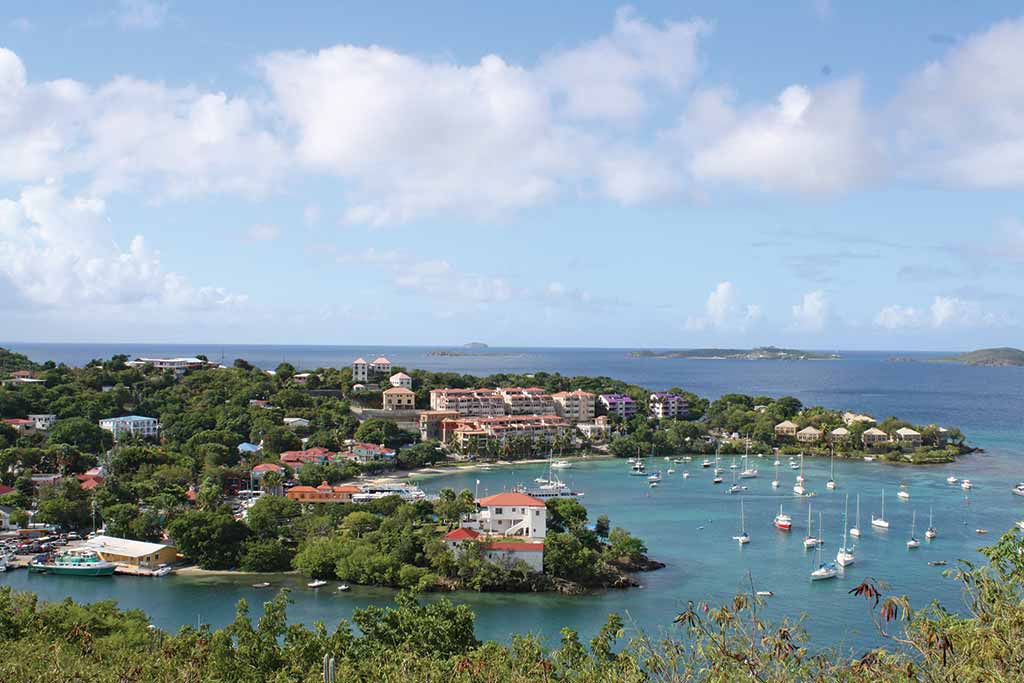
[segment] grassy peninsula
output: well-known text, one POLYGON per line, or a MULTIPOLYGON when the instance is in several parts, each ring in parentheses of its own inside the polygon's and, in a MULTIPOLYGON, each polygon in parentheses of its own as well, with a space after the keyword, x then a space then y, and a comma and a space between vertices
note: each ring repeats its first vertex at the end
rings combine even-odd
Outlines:
POLYGON ((1024 366, 1024 350, 1010 347, 997 347, 977 350, 940 359, 939 360, 979 366, 1024 366))

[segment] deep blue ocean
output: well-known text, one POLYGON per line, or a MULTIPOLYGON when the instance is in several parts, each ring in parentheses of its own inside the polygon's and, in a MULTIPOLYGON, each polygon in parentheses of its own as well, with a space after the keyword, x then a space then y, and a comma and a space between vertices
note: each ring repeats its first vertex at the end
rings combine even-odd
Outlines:
MULTIPOLYGON (((478 374, 546 371, 572 375, 606 375, 657 390, 676 385, 711 399, 728 392, 795 396, 807 404, 963 428, 971 444, 985 449, 950 466, 912 467, 864 463, 836 463, 837 491, 826 491, 827 461, 808 461, 806 474, 815 498, 797 499, 790 494, 794 473, 782 466, 780 490, 771 489, 771 459, 757 460, 761 473, 744 495, 750 544, 740 549, 732 539, 739 526, 739 499, 711 484, 709 471, 690 464, 691 478, 682 480, 683 464, 655 490, 627 475, 625 462, 609 461, 582 462, 562 475, 587 494, 583 501, 594 517, 602 513, 646 540, 652 557, 668 563, 668 568, 641 576, 644 588, 575 598, 546 595, 483 595, 460 593, 450 596, 475 608, 480 637, 507 640, 511 632, 535 632, 556 644, 560 627, 568 625, 591 638, 611 611, 621 612, 635 626, 654 633, 671 629, 672 618, 689 600, 719 603, 751 585, 776 592, 766 611, 772 619, 804 617, 817 646, 834 645, 853 651, 877 643, 863 604, 846 593, 867 576, 888 582, 890 592, 908 595, 917 608, 936 598, 952 610, 962 607, 959 587, 928 560, 979 559, 975 549, 1024 518, 1024 498, 1011 495, 1010 487, 1024 476, 1024 367, 972 367, 946 363, 888 362, 891 356, 911 356, 923 360, 936 355, 910 352, 841 352, 841 360, 803 361, 628 359, 628 349, 487 349, 456 357, 428 355, 433 348, 397 347, 258 346, 0 343, 39 361, 50 359, 75 365, 117 353, 160 356, 203 354, 230 364, 237 356, 268 369, 285 360, 302 369, 346 365, 359 355, 371 360, 380 354, 405 367, 478 374), (842 535, 843 505, 849 493, 851 519, 857 494, 861 494, 861 537, 857 562, 835 581, 811 583, 807 577, 817 560, 801 546, 810 504, 815 520, 823 512, 826 556, 833 557, 842 535), (905 548, 914 511, 921 537, 931 510, 940 536, 914 552, 905 548), (883 487, 891 529, 883 534, 869 529, 870 514, 878 512, 883 487), (794 531, 788 535, 775 530, 770 522, 780 503, 794 516, 794 531), (950 473, 976 482, 969 495, 944 481, 950 473), (900 503, 895 495, 901 483, 908 486, 912 499, 900 503), (977 527, 992 530, 988 537, 975 534, 977 527)), ((86 580, 8 572, 0 581, 39 592, 44 598, 117 599, 125 606, 145 609, 159 626, 173 629, 185 623, 227 624, 240 597, 255 605, 269 596, 250 587, 251 577, 86 580)), ((298 579, 284 579, 294 587, 291 616, 305 622, 320 620, 332 625, 364 604, 387 604, 391 591, 358 587, 348 594, 310 591, 298 579)), ((446 486, 496 492, 541 475, 540 465, 424 478, 420 483, 427 492, 446 486)), ((650 463, 665 470, 667 462, 650 463)))

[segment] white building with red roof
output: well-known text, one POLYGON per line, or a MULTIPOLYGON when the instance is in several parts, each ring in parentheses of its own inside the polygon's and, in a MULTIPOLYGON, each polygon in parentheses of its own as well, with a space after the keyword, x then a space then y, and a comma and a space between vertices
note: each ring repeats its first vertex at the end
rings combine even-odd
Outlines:
POLYGON ((544 501, 522 493, 504 492, 477 500, 479 510, 476 515, 471 515, 462 525, 468 528, 472 528, 488 536, 515 537, 521 536, 531 540, 543 540, 546 535, 546 507, 544 501))
POLYGON ((360 357, 352 362, 352 378, 354 382, 368 382, 369 366, 366 360, 360 357))
POLYGON ((403 372, 399 372, 392 375, 389 379, 391 386, 398 388, 412 389, 413 383, 411 376, 403 372))

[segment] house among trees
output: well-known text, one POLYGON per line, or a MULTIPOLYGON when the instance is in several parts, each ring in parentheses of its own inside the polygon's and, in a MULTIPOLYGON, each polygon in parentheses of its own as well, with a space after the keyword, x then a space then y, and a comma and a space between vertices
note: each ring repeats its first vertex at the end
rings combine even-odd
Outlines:
POLYGON ((543 572, 544 539, 546 535, 546 507, 543 501, 521 493, 505 492, 477 500, 478 512, 464 517, 462 525, 445 536, 445 543, 458 556, 466 542, 480 543, 485 559, 508 567, 517 561, 525 562, 533 571, 543 572))
POLYGON ((796 435, 797 441, 804 443, 817 443, 822 437, 823 431, 813 426, 808 426, 803 429, 799 430, 796 435))
POLYGON ((903 427, 895 430, 896 440, 903 443, 908 443, 915 447, 922 445, 922 435, 915 430, 907 427, 903 427))
POLYGON ((798 425, 790 420, 786 420, 775 425, 774 430, 776 437, 780 437, 795 438, 798 430, 798 425))
POLYGON ((865 447, 869 448, 889 441, 889 437, 887 433, 876 427, 871 427, 864 432, 862 436, 862 441, 865 447))

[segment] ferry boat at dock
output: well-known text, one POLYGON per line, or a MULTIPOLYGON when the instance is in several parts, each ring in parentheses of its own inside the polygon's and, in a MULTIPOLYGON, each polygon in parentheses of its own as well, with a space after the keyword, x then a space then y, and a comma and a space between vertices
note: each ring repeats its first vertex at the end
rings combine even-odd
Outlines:
POLYGON ((94 550, 79 550, 61 553, 54 555, 40 555, 33 559, 28 566, 29 572, 61 575, 86 576, 113 576, 116 564, 102 560, 94 550))

